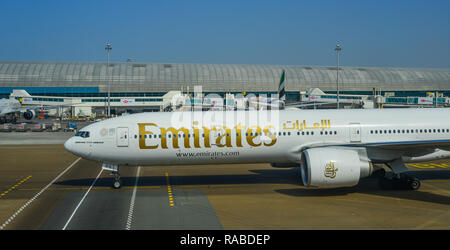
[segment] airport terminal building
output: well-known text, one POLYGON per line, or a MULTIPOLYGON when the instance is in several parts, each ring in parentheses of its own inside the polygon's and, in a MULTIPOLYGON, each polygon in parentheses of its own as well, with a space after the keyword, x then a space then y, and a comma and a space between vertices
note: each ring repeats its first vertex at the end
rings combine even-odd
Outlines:
MULTIPOLYGON (((40 100, 36 99, 33 101, 60 102, 75 98, 79 104, 102 107, 105 105, 105 98, 110 86, 111 106, 124 105, 124 100, 130 105, 141 105, 156 109, 161 106, 168 93, 174 91, 185 93, 194 91, 194 86, 202 86, 203 94, 214 93, 221 95, 248 93, 261 94, 273 94, 277 92, 282 70, 286 71, 286 101, 300 101, 301 94, 311 88, 320 88, 323 92, 331 94, 336 93, 337 66, 257 65, 195 64, 165 63, 138 63, 134 62, 112 63, 107 67, 107 62, 42 62, 20 61, 0 61, 0 98, 8 98, 13 89, 23 89, 34 96, 39 96, 40 100)), ((425 96, 427 92, 438 92, 445 96, 450 96, 450 69, 395 68, 377 67, 339 67, 339 91, 343 94, 372 94, 374 89, 382 93, 387 92, 395 96, 425 96)))

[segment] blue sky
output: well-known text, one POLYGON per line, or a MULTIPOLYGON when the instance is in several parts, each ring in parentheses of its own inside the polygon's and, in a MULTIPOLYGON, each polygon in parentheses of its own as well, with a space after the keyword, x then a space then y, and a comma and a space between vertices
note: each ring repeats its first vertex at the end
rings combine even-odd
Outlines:
POLYGON ((87 0, 68 1, 64 0, 10 0, 0 0, 0 60, 73 61, 106 61, 106 54, 104 48, 107 41, 112 43, 111 60, 117 62, 124 62, 129 58, 136 62, 239 64, 302 65, 336 65, 335 43, 339 41, 343 49, 341 53, 341 65, 350 66, 423 67, 432 68, 450 68, 450 1, 381 0, 337 1, 268 1, 264 0, 190 1, 163 0, 159 1, 87 0))

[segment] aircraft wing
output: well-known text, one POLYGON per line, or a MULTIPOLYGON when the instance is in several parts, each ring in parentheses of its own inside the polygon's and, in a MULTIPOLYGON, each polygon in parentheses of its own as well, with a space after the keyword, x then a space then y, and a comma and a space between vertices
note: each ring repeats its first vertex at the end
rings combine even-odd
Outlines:
POLYGON ((417 140, 413 141, 397 141, 387 142, 365 143, 353 143, 338 141, 333 142, 331 141, 320 143, 314 143, 301 145, 294 151, 302 151, 310 148, 325 147, 338 147, 361 148, 375 149, 388 150, 393 150, 404 151, 413 153, 428 149, 437 149, 450 150, 450 140, 417 140))
POLYGON ((404 151, 418 149, 429 148, 433 148, 450 149, 450 140, 416 140, 414 141, 402 141, 386 142, 374 143, 370 143, 362 144, 366 147, 370 148, 374 148, 394 150, 400 150, 404 151))
POLYGON ((26 112, 26 111, 31 109, 40 111, 38 110, 42 109, 40 108, 49 109, 61 107, 68 107, 74 104, 61 104, 59 105, 23 105, 18 111, 22 112, 26 112))
POLYGON ((1 110, 0 115, 1 116, 3 116, 10 113, 16 112, 16 111, 10 108, 5 108, 1 110))

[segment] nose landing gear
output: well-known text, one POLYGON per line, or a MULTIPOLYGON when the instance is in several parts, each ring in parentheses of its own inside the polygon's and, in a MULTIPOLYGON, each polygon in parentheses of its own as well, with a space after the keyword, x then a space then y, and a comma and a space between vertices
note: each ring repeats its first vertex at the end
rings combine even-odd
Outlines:
POLYGON ((112 175, 114 175, 114 177, 113 188, 118 189, 121 187, 122 183, 120 179, 120 176, 118 171, 114 171, 113 170, 112 175))
POLYGON ((103 169, 106 170, 112 171, 111 175, 115 176, 114 177, 114 179, 112 187, 116 189, 118 189, 121 187, 122 183, 120 179, 119 168, 119 167, 120 166, 111 164, 103 163, 102 166, 103 169))

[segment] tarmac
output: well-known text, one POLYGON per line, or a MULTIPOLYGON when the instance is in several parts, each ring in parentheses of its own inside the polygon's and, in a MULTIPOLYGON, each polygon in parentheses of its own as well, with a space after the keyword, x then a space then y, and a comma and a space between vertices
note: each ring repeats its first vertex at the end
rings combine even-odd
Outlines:
POLYGON ((420 190, 384 190, 379 187, 377 178, 371 177, 362 179, 356 187, 333 189, 309 189, 302 186, 298 168, 277 169, 264 164, 203 165, 140 167, 121 167, 120 171, 123 187, 117 190, 111 187, 113 178, 108 171, 102 170, 100 163, 79 158, 65 151, 62 144, 72 133, 46 132, 0 133, 0 221, 0 229, 7 230, 23 229, 60 230, 114 229, 123 230, 159 229, 196 230, 265 230, 354 229, 358 230, 387 229, 450 229, 450 160, 408 165, 411 174, 422 180, 420 190))

